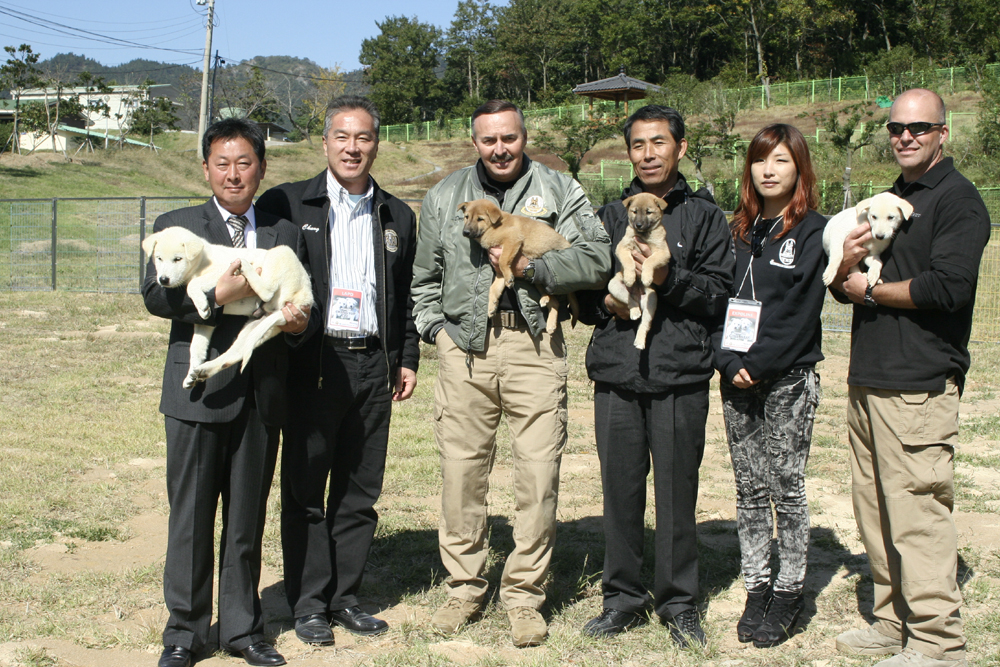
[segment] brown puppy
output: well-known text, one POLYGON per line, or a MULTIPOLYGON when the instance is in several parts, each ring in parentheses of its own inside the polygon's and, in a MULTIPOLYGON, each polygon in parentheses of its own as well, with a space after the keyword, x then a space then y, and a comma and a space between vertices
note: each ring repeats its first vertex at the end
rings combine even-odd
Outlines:
POLYGON ((627 212, 629 225, 615 252, 623 269, 612 278, 608 286, 609 294, 624 307, 629 307, 631 320, 641 319, 634 344, 640 350, 644 349, 652 318, 655 313, 657 300, 653 279, 654 271, 668 263, 671 256, 667 243, 665 229, 662 224, 662 216, 667 207, 667 202, 649 193, 641 193, 623 200, 627 212), (639 252, 637 239, 646 244, 653 252, 644 260, 640 281, 643 291, 641 298, 637 298, 632 288, 636 281, 635 261, 632 255, 633 251, 639 252))
MULTIPOLYGON (((550 226, 540 221, 503 212, 494 202, 484 199, 462 203, 457 209, 464 213, 465 222, 463 235, 478 242, 485 250, 495 247, 503 247, 498 264, 502 276, 497 276, 490 287, 488 313, 491 318, 496 312, 499 300, 504 287, 513 287, 514 277, 511 267, 514 257, 520 252, 529 259, 537 259, 548 251, 569 248, 571 244, 550 226)), ((558 299, 544 293, 539 300, 540 305, 549 309, 545 330, 551 334, 555 332, 558 321, 558 299)), ((575 317, 578 310, 574 294, 567 294, 570 304, 575 317)))

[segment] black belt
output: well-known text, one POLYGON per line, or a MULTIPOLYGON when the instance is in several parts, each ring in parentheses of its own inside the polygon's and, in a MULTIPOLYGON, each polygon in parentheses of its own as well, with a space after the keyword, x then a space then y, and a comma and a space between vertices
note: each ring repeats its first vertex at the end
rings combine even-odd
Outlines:
POLYGON ((374 349, 378 348, 380 343, 379 338, 373 335, 366 336, 336 337, 324 335, 324 343, 331 347, 359 351, 374 349))
POLYGON ((513 310, 499 310, 492 318, 495 325, 506 329, 523 330, 527 330, 527 323, 523 316, 519 311, 513 310))

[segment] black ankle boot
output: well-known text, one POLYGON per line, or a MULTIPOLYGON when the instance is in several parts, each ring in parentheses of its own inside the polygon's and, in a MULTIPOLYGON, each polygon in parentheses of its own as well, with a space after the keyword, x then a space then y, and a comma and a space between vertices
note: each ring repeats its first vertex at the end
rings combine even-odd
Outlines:
POLYGON ((753 640, 755 631, 759 628, 764 621, 765 615, 772 599, 772 591, 770 583, 765 583, 747 591, 747 598, 745 608, 736 626, 738 638, 741 643, 747 643, 753 640))
POLYGON ((760 627, 753 634, 753 643, 756 648, 767 648, 779 645, 788 639, 804 606, 804 599, 802 593, 789 593, 774 591, 771 604, 760 627))

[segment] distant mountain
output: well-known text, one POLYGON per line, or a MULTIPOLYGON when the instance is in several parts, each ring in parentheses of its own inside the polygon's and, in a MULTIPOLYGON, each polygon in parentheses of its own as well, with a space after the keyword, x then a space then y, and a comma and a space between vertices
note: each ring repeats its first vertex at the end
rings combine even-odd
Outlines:
MULTIPOLYGON (((136 84, 149 80, 159 84, 172 84, 176 91, 174 99, 181 129, 196 129, 202 77, 201 69, 186 65, 176 65, 143 59, 137 59, 115 66, 107 66, 86 56, 66 52, 38 63, 37 67, 46 75, 71 84, 83 71, 102 77, 107 83, 136 84)), ((287 56, 257 56, 242 62, 228 62, 219 66, 215 74, 214 109, 225 106, 239 86, 247 81, 252 70, 250 66, 257 66, 272 93, 286 104, 290 92, 293 106, 299 105, 303 97, 314 84, 311 78, 320 74, 322 68, 310 59, 287 56)), ((345 94, 367 94, 368 87, 363 80, 363 71, 359 69, 345 74, 345 94)), ((278 122, 287 125, 287 114, 283 113, 278 122)))

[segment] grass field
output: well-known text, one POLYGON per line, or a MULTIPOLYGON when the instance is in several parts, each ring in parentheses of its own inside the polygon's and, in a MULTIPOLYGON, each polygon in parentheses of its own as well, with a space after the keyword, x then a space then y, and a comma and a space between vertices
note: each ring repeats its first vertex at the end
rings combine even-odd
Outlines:
MULTIPOLYGON (((832 642, 837 632, 862 624, 871 607, 871 582, 853 518, 845 425, 847 338, 829 334, 824 341, 823 387, 807 480, 813 526, 806 588, 808 601, 803 630, 781 648, 758 650, 736 642, 734 626, 744 603, 735 526, 735 497, 717 390, 714 384, 698 512, 703 607, 709 647, 682 653, 672 647, 665 629, 654 623, 605 643, 581 635, 581 624, 601 610, 600 573, 603 554, 600 475, 593 441, 591 390, 581 363, 589 331, 580 326, 570 334, 569 440, 563 461, 558 534, 545 611, 552 635, 543 647, 516 651, 511 645, 505 615, 494 597, 484 619, 447 641, 428 631, 429 614, 445 599, 436 536, 439 513, 439 466, 431 432, 432 395, 436 366, 433 349, 425 347, 415 397, 395 407, 379 529, 362 589, 364 607, 391 622, 389 634, 366 640, 338 631, 336 647, 312 649, 295 640, 281 582, 277 480, 272 488, 265 541, 262 595, 270 634, 291 664, 307 666, 577 665, 866 666, 876 661, 838 656, 832 642)), ((166 533, 163 424, 157 410, 168 324, 147 314, 138 296, 57 292, 5 293, 0 301, 0 533, 0 665, 113 667, 155 664, 164 620, 161 579, 166 533)), ((1000 382, 1000 350, 994 345, 974 345, 972 368, 962 406, 962 440, 956 458, 960 569, 971 665, 1000 667, 1000 382)), ((492 549, 487 576, 494 591, 511 538, 513 503, 507 434, 502 427, 490 496, 492 549)), ((207 657, 199 666, 242 665, 242 660, 219 654, 207 657)), ((647 539, 653 539, 653 514, 646 512, 647 539)))

